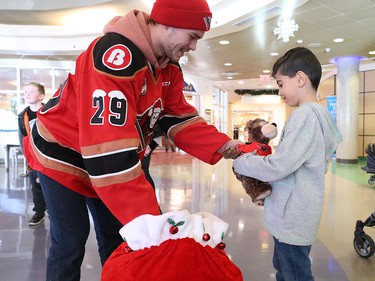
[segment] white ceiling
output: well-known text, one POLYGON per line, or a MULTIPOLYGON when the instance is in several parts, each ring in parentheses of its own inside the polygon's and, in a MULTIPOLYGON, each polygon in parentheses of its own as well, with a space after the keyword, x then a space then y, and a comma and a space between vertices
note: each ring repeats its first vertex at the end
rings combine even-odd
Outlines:
MULTIPOLYGON (((375 0, 230 0, 209 0, 213 13, 212 28, 199 43, 196 51, 188 53, 188 63, 182 66, 185 72, 214 80, 215 84, 229 90, 250 88, 257 89, 266 87, 268 83, 260 81, 259 77, 264 69, 271 69, 276 58, 269 54, 276 51, 281 55, 289 49, 300 45, 310 48, 317 56, 323 66, 324 75, 331 75, 336 69, 331 60, 336 57, 349 55, 364 56, 361 67, 374 69, 374 56, 369 55, 369 51, 375 51, 375 0), (285 11, 291 12, 291 16, 299 26, 299 30, 294 33, 295 37, 291 37, 289 42, 285 43, 277 39, 273 32, 281 15, 285 11), (338 37, 345 39, 344 43, 335 43, 331 40, 338 37), (231 44, 223 46, 217 43, 221 40, 228 40, 231 44), (239 85, 238 80, 243 80, 246 84, 239 85), (228 81, 227 76, 234 76, 233 80, 228 81), (295 40, 303 40, 303 44, 298 44, 295 40), (224 66, 229 61, 233 66, 224 66)), ((154 0, 116 0, 112 1, 98 0, 0 0, 0 59, 15 59, 74 60, 93 38, 100 35, 103 24, 114 15, 121 15, 134 8, 149 12, 154 0), (67 16, 78 15, 78 23, 66 26, 64 22, 67 16), (91 10, 100 11, 100 16, 86 15, 91 10), (89 23, 90 18, 95 20, 89 23)), ((274 81, 270 80, 271 86, 275 87, 274 81)), ((73 18, 68 21, 73 24, 73 18)))

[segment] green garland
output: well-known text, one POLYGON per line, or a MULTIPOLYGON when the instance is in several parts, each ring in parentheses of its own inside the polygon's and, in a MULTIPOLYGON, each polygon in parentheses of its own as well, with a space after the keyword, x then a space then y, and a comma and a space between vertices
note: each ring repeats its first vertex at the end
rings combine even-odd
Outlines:
POLYGON ((278 95, 279 90, 277 89, 261 89, 257 90, 251 89, 237 89, 233 91, 239 95, 247 95, 245 94, 254 95, 278 95))

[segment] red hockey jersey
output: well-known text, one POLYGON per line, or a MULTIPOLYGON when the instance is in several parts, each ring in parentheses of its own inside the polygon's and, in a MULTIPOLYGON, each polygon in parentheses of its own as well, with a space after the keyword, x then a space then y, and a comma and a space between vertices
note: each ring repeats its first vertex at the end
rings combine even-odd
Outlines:
POLYGON ((140 161, 146 146, 152 139, 154 129, 158 125, 174 141, 175 145, 190 154, 208 163, 215 164, 223 156, 216 151, 231 139, 197 115, 196 109, 187 103, 182 92, 183 78, 181 70, 177 64, 169 63, 161 69, 144 56, 144 46, 138 47, 142 43, 131 41, 121 33, 111 32, 91 42, 87 50, 77 58, 75 74, 70 74, 66 81, 42 109, 38 113, 38 118, 31 137, 24 142, 27 161, 33 168, 40 171, 74 191, 89 197, 100 197, 117 218, 124 224, 130 220, 143 214, 159 214, 159 207, 153 190, 143 174, 140 161))

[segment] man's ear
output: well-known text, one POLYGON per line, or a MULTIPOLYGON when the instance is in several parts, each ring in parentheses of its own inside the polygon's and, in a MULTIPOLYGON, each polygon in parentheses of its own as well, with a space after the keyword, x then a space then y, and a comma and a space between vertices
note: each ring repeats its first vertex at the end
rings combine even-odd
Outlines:
POLYGON ((302 71, 298 71, 296 74, 297 84, 299 87, 303 87, 306 83, 308 79, 307 75, 302 71))

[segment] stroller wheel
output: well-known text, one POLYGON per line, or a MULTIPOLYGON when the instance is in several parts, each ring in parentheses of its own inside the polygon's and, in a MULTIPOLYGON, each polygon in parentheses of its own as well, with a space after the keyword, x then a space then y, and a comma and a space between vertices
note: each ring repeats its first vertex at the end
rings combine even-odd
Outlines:
POLYGON ((371 185, 373 185, 375 181, 375 175, 373 175, 369 178, 368 183, 371 185))
POLYGON ((358 255, 364 258, 368 258, 375 254, 375 244, 372 238, 368 235, 364 233, 363 232, 360 236, 361 242, 360 242, 356 239, 353 240, 353 244, 354 248, 358 255))

